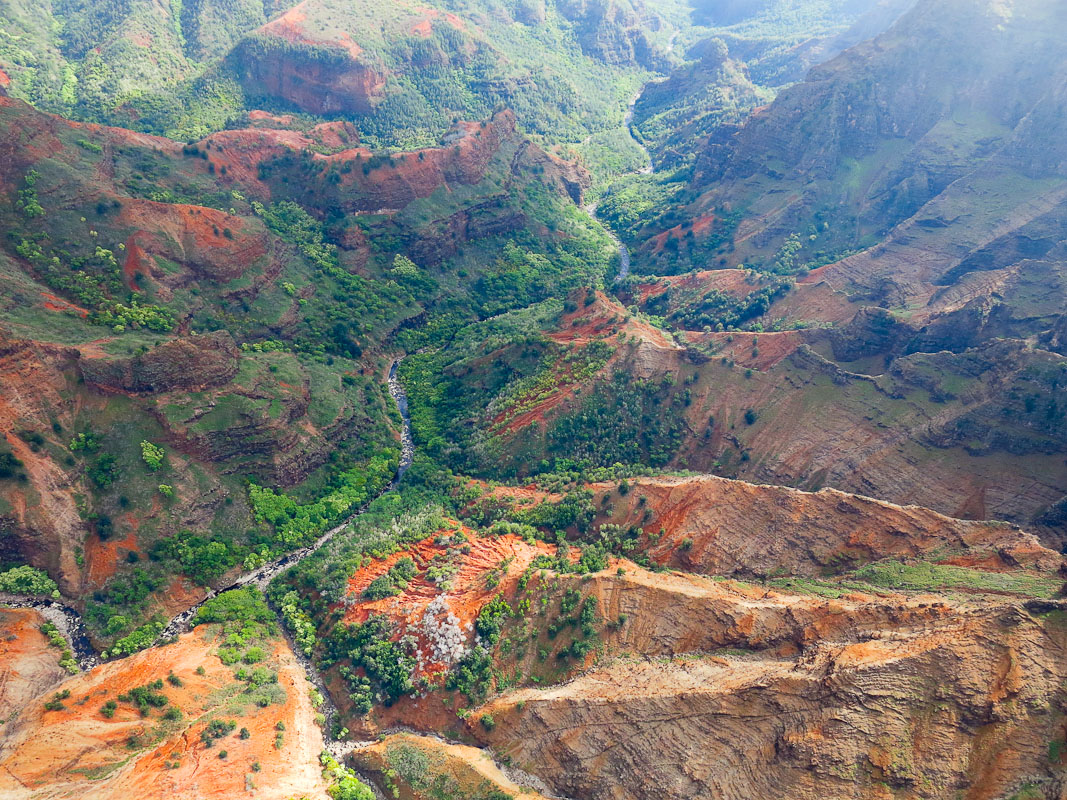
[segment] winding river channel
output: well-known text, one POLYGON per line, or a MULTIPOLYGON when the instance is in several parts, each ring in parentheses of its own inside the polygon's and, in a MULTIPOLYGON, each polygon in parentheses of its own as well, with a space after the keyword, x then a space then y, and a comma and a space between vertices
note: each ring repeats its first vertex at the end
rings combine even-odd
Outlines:
MULTIPOLYGON (((614 280, 618 283, 630 275, 631 257, 628 247, 613 230, 601 221, 597 216, 598 202, 592 202, 581 208, 596 222, 600 225, 613 242, 617 250, 619 258, 619 270, 614 280)), ((651 154, 636 134, 633 125, 633 121, 636 104, 645 90, 642 86, 642 90, 635 94, 629 103, 623 119, 623 127, 637 146, 643 151, 646 164, 638 170, 625 174, 652 174, 654 170, 651 154)))
MULTIPOLYGON (((350 525, 351 521, 366 511, 369 501, 309 545, 279 557, 238 577, 226 586, 212 590, 197 604, 173 617, 164 628, 157 639, 157 644, 187 631, 194 616, 205 603, 224 592, 251 585, 264 589, 271 580, 284 570, 302 561, 327 544, 350 525)), ((68 641, 81 668, 86 671, 100 664, 100 658, 92 645, 83 620, 78 611, 62 601, 41 597, 6 594, 0 594, 0 606, 35 609, 55 625, 68 641)), ((391 363, 388 375, 388 389, 402 420, 401 453, 397 470, 392 480, 379 495, 394 490, 413 461, 414 445, 411 433, 407 397, 397 374, 402 359, 397 358, 391 363)), ((311 659, 303 653, 282 625, 282 629, 295 657, 304 669, 309 681, 319 690, 324 700, 319 710, 326 719, 324 730, 330 731, 339 712, 325 687, 325 683, 311 659)), ((595 202, 582 207, 605 231, 615 244, 619 255, 619 269, 615 282, 625 279, 630 273, 630 253, 625 243, 596 217, 597 206, 595 202)), ((651 155, 634 133, 633 124, 634 110, 641 92, 630 101, 624 116, 623 126, 646 155, 646 165, 632 174, 650 174, 653 170, 651 155)), ((369 743, 331 740, 327 735, 327 750, 340 761, 355 749, 369 743)), ((380 794, 371 782, 367 781, 380 799, 380 794)))
MULTIPOLYGON (((196 613, 207 601, 226 591, 250 585, 263 589, 281 571, 303 560, 324 546, 367 509, 368 502, 309 545, 284 555, 240 576, 226 586, 209 591, 202 601, 172 618, 157 638, 157 644, 188 630, 189 624, 196 613)), ((82 669, 90 669, 100 663, 100 658, 92 646, 82 618, 78 611, 63 602, 42 597, 6 594, 0 594, 0 605, 35 609, 55 625, 69 642, 73 653, 82 669)), ((402 420, 401 453, 397 470, 392 480, 379 495, 394 490, 413 461, 414 445, 411 433, 407 397, 397 374, 401 359, 392 361, 388 375, 388 388, 402 420)), ((294 646, 293 651, 303 663, 310 676, 318 677, 309 660, 294 646)), ((325 693, 320 681, 312 681, 319 684, 319 689, 325 693)))

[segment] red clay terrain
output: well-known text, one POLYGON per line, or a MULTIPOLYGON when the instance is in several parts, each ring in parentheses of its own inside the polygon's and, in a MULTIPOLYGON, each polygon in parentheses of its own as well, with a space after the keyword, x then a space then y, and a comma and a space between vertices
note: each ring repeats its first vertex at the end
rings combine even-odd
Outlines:
POLYGON ((0 612, 5 637, 10 637, 3 663, 7 676, 0 691, 0 717, 7 721, 0 730, 0 795, 6 798, 169 798, 232 798, 255 790, 255 796, 283 800, 295 796, 323 796, 326 787, 317 760, 324 744, 308 694, 309 685, 287 647, 279 641, 263 643, 273 654, 267 663, 278 672, 278 684, 287 694, 284 703, 260 708, 236 694, 241 686, 214 653, 220 642, 204 626, 181 636, 175 644, 148 650, 65 680, 41 663, 57 651, 42 650, 41 636, 21 618, 30 612, 0 612), (164 709, 151 708, 146 716, 118 696, 160 679, 170 708, 181 709, 178 719, 164 719, 164 709), (206 747, 200 735, 211 720, 233 721, 235 729, 206 747), (64 697, 58 710, 46 710, 43 705, 58 696, 64 697), (111 719, 100 711, 107 701, 117 702, 111 719), (280 747, 275 746, 279 722, 285 727, 280 747), (32 693, 18 685, 18 679, 32 684, 32 693), (249 731, 248 739, 237 735, 242 727, 249 731))
MULTIPOLYGON (((607 483, 589 485, 596 505, 608 494, 609 510, 596 521, 658 529, 638 541, 638 551, 688 572, 651 572, 621 558, 589 576, 536 570, 521 587, 513 580, 531 547, 509 537, 476 538, 445 594, 427 584, 421 572, 442 546, 425 541, 361 569, 350 579, 347 620, 383 612, 401 631, 419 637, 430 597, 458 597, 456 614, 466 622, 498 592, 513 610, 501 633, 508 646, 491 646, 495 668, 508 682, 467 714, 464 732, 521 771, 508 776, 563 797, 638 798, 651 780, 670 798, 778 796, 772 786, 784 787, 790 797, 876 797, 997 798, 1022 781, 1055 787, 1063 763, 1047 754, 1065 740, 1067 609, 1062 600, 1040 598, 1062 587, 1061 556, 1040 546, 1034 536, 1011 526, 954 520, 920 508, 905 508, 833 491, 807 493, 705 477, 633 479, 626 495, 607 483), (840 576, 878 559, 966 567, 994 582, 957 585, 952 576, 920 586, 894 588, 840 576), (414 557, 420 574, 397 596, 370 603, 355 595, 403 556, 414 557), (571 609, 593 603, 592 630, 584 635, 564 624, 559 635, 546 635, 545 628, 565 621, 558 599, 574 593, 571 609), (583 657, 560 662, 554 654, 589 634, 597 645, 583 657), (484 588, 497 556, 516 556, 493 591, 484 588), (723 575, 763 576, 751 581, 724 579, 723 575)), ((405 734, 356 751, 356 762, 414 798, 428 797, 396 776, 413 748, 423 753, 439 774, 505 786, 480 752, 405 734)), ((436 691, 352 721, 370 732, 395 723, 454 736, 456 705, 436 691)), ((485 487, 485 497, 522 506, 560 499, 535 488, 485 487)))
POLYGON ((454 537, 458 531, 467 540, 463 543, 441 543, 437 537, 425 540, 360 569, 349 580, 343 622, 364 623, 370 615, 385 615, 393 624, 396 639, 409 634, 415 638, 420 656, 418 674, 439 680, 452 661, 448 649, 434 643, 432 632, 436 623, 457 630, 467 644, 473 637, 473 623, 482 607, 497 594, 512 595, 517 580, 537 556, 555 554, 555 548, 542 542, 531 544, 513 535, 483 537, 466 526, 457 526, 454 532, 442 531, 443 535, 454 537), (367 600, 361 596, 373 580, 386 573, 401 558, 413 558, 420 574, 397 595, 379 600, 367 600), (435 563, 449 565, 450 576, 447 580, 447 588, 428 579, 424 570, 435 563), (485 580, 491 572, 496 576, 493 582, 485 580))
MULTIPOLYGON (((645 797, 642 787, 654 784, 663 798, 714 796, 736 800, 754 797, 827 798, 962 798, 980 800, 1013 796, 1018 786, 1048 787, 1049 793, 1034 797, 1055 797, 1063 769, 1058 757, 1049 758, 1050 743, 1064 741, 1063 653, 1067 642, 1062 610, 1054 620, 1016 606, 992 606, 909 621, 898 618, 859 642, 844 636, 820 640, 795 657, 733 649, 656 658, 619 658, 560 686, 514 690, 483 705, 472 717, 467 730, 518 767, 543 777, 556 794, 604 799, 645 797), (494 721, 491 732, 474 720, 488 714, 494 721)), ((707 608, 690 610, 713 629, 719 624, 707 608)))
POLYGON ((976 522, 954 519, 917 506, 906 507, 828 489, 813 493, 774 486, 763 486, 709 476, 635 479, 626 495, 619 495, 616 484, 590 484, 595 497, 609 496, 611 509, 604 521, 625 526, 637 525, 643 530, 649 555, 658 563, 706 574, 771 576, 779 574, 815 576, 841 571, 849 567, 886 558, 926 558, 942 563, 969 563, 996 571, 1026 569, 1054 577, 1063 563, 1063 557, 1043 546, 1034 535, 1004 523, 976 522))
MULTIPOLYGON (((40 628, 46 621, 39 612, 29 609, 12 609, 0 608, 0 718, 5 724, 11 719, 34 698, 68 678, 67 670, 59 666, 60 650, 53 646, 40 628)), ((0 738, 7 732, 7 728, 0 724, 0 738)))
POLYGON ((594 296, 594 302, 562 316, 557 331, 548 331, 547 336, 558 343, 572 345, 584 345, 598 338, 613 336, 635 337, 659 349, 679 349, 664 331, 627 312, 617 300, 597 291, 594 296))

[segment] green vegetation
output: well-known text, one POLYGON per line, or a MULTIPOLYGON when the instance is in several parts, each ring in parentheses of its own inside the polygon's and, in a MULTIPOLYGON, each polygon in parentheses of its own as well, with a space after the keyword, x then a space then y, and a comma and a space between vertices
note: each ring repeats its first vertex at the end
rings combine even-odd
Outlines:
POLYGON ((0 591, 21 594, 58 596, 58 585, 46 573, 28 565, 22 565, 0 572, 0 591))
POLYGON ((162 467, 165 455, 164 449, 147 441, 142 441, 140 445, 141 447, 142 458, 150 470, 157 471, 162 467))
POLYGON ((332 800, 372 800, 375 796, 372 790, 357 777, 354 771, 340 764, 325 751, 320 756, 320 762, 323 768, 323 775, 332 783, 327 790, 332 800))
POLYGON ((774 301, 784 297, 792 287, 791 281, 781 279, 760 279, 751 291, 743 297, 737 298, 715 289, 706 292, 697 297, 688 297, 685 293, 669 288, 664 292, 649 299, 642 307, 649 313, 662 317, 673 326, 688 330, 713 329, 718 331, 736 329, 767 312, 774 301))
POLYGON ((70 646, 54 623, 46 620, 40 625, 40 630, 48 639, 50 646, 59 650, 61 654, 59 665, 65 669, 71 674, 75 674, 80 671, 78 663, 74 657, 70 646))
POLYGON ((277 541, 289 548, 305 544, 348 513, 368 501, 388 483, 396 469, 398 454, 395 450, 385 452, 370 459, 365 468, 346 471, 338 476, 336 489, 313 503, 299 504, 291 497, 254 484, 249 486, 249 497, 257 521, 272 523, 275 528, 277 541))
POLYGON ((386 573, 373 580, 363 592, 363 598, 371 600, 377 600, 398 594, 407 586, 408 582, 416 575, 416 567, 411 557, 402 557, 386 573))
POLYGON ((128 692, 117 696, 118 701, 136 706, 142 717, 148 716, 151 708, 163 708, 169 703, 168 699, 161 691, 163 687, 163 681, 158 679, 148 684, 133 688, 128 692))
POLYGON ((36 189, 36 184, 40 176, 36 170, 32 170, 26 174, 24 180, 25 188, 19 190, 16 205, 25 217, 30 218, 44 216, 45 212, 38 199, 36 189))
POLYGON ((344 661, 338 671, 346 681, 350 693, 349 698, 357 713, 368 713, 376 700, 389 704, 414 689, 412 678, 416 662, 413 653, 413 644, 409 642, 395 642, 390 639, 390 625, 383 616, 372 616, 363 624, 342 624, 335 627, 323 641, 324 651, 321 663, 325 669, 344 661), (361 670, 365 677, 359 675, 355 670, 361 670))
POLYGON ((215 742, 231 734, 236 728, 236 723, 232 720, 212 719, 205 728, 201 730, 200 736, 201 740, 205 747, 210 748, 214 746, 215 742))
POLYGON ((509 796, 484 779, 475 785, 461 786, 445 758, 433 750, 425 750, 417 744, 402 740, 388 742, 385 751, 385 770, 383 775, 387 788, 398 794, 406 789, 413 795, 433 798, 437 800, 508 800, 509 796))
POLYGON ((305 656, 311 656, 317 640, 315 623, 301 606, 300 598, 295 591, 288 591, 282 598, 279 604, 283 622, 292 635, 294 640, 305 656))
POLYGON ((238 623, 242 626, 259 624, 268 625, 274 622, 274 614, 267 605, 261 593, 252 585, 244 588, 225 592, 206 601, 197 611, 191 622, 193 626, 204 624, 219 624, 238 623))
POLYGON ((244 686, 238 698, 260 707, 284 703, 287 694, 279 684, 272 651, 260 644, 278 637, 276 618, 263 596, 253 585, 223 593, 205 602, 192 619, 192 625, 210 624, 219 626, 218 630, 222 644, 216 652, 223 665, 234 667, 233 677, 244 686))
POLYGON ((66 705, 62 702, 69 698, 71 693, 69 689, 64 689, 53 694, 50 700, 45 702, 44 707, 46 711, 61 711, 66 709, 66 705))
POLYGON ((110 655, 115 656, 130 655, 153 645, 165 627, 161 621, 153 621, 146 624, 114 642, 110 649, 110 655))
POLYGON ((972 590, 1009 593, 1038 597, 1052 597, 1062 589, 1062 580, 1047 576, 1036 577, 1021 573, 999 573, 920 561, 910 563, 888 560, 862 566, 853 572, 854 579, 884 588, 926 591, 972 590))

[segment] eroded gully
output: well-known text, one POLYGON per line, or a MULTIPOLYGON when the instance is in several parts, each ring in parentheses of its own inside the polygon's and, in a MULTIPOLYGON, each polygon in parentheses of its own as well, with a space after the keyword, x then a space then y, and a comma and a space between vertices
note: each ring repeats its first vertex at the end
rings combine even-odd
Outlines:
MULTIPOLYGON (((630 274, 631 259, 628 247, 616 234, 612 229, 598 219, 596 215, 598 203, 593 202, 581 207, 596 223, 600 225, 615 245, 619 256, 619 270, 614 280, 619 283, 630 274)), ((654 170, 651 154, 641 141, 635 134, 633 122, 635 107, 644 90, 644 87, 631 98, 624 116, 623 126, 633 141, 643 151, 646 164, 638 170, 625 174, 651 174, 654 170)))

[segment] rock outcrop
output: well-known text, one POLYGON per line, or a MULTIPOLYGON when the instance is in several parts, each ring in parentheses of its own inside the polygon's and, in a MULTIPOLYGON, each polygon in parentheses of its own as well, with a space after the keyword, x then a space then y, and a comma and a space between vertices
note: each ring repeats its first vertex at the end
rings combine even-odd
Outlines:
POLYGON ((149 393, 181 390, 196 391, 226 383, 237 374, 239 353, 230 334, 225 331, 216 331, 204 335, 174 339, 163 343, 145 353, 129 358, 81 358, 79 368, 87 383, 104 390, 149 393))
POLYGON ((1061 621, 1008 605, 914 626, 903 625, 858 643, 823 642, 795 658, 773 658, 735 654, 651 661, 621 659, 560 687, 515 691, 482 707, 496 722, 491 734, 470 728, 519 766, 542 776, 559 795, 614 799, 646 797, 650 789, 663 798, 750 797, 833 798, 877 797, 982 798, 1009 796, 1021 785, 1035 786, 1035 796, 1057 797, 1062 788, 1063 696, 1065 631, 1061 621))
POLYGON ((646 533, 648 553, 654 560, 687 570, 707 574, 770 577, 783 574, 814 577, 842 572, 859 565, 888 558, 962 559, 997 565, 1001 568, 1023 567, 1054 574, 1063 558, 1040 544, 1034 535, 1012 525, 954 519, 917 506, 904 507, 830 489, 809 493, 776 486, 762 486, 707 476, 684 478, 637 478, 625 496, 619 495, 614 484, 591 484, 595 497, 610 496, 612 511, 603 520, 628 527, 636 524, 646 533))
MULTIPOLYGON (((375 100, 380 98, 387 76, 384 70, 364 63, 347 49, 337 46, 296 43, 272 35, 287 18, 283 16, 263 30, 262 35, 241 42, 231 55, 243 85, 253 95, 263 95, 285 101, 302 111, 314 114, 354 114, 371 112, 375 100)), ((288 15, 300 13, 294 8, 288 15)))

